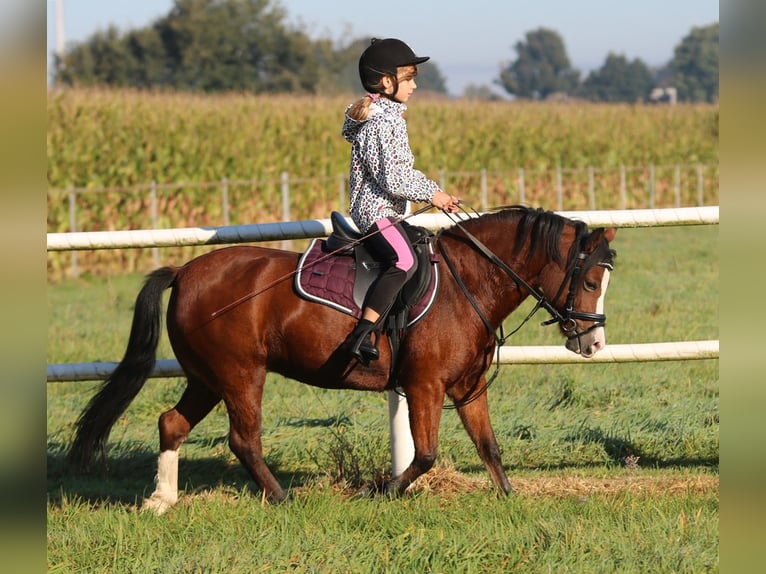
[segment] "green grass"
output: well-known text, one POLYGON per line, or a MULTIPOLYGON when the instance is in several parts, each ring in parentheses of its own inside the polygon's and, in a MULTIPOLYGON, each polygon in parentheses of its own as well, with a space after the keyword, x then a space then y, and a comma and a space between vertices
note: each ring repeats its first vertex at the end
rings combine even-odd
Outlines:
MULTIPOLYGON (((719 385, 717 360, 617 364, 504 366, 490 392, 490 412, 507 471, 519 496, 498 500, 489 484, 488 477, 454 410, 443 412, 437 468, 401 500, 352 499, 357 486, 390 472, 386 398, 381 394, 316 389, 272 375, 264 396, 264 444, 268 464, 294 497, 289 503, 269 507, 228 448, 226 411, 220 406, 197 427, 182 448, 179 475, 182 496, 177 506, 162 518, 136 511, 142 497, 152 492, 157 452, 157 416, 175 403, 184 386, 181 379, 150 380, 111 433, 108 469, 86 476, 68 474, 62 462, 75 419, 99 383, 48 383, 47 437, 48 477, 48 569, 53 572, 502 572, 517 570, 537 572, 701 572, 718 570, 719 385)), ((606 305, 608 343, 718 339, 718 227, 620 230, 614 243, 618 256, 606 305)), ((122 356, 141 276, 131 275, 105 280, 90 278, 50 285, 48 363, 117 360, 122 356)), ((553 327, 542 328, 537 316, 508 342, 514 345, 563 343, 553 327)), ((161 342, 160 357, 172 357, 166 341, 161 342)))
POLYGON ((257 497, 239 492, 198 497, 179 506, 170 515, 159 517, 122 508, 95 510, 80 502, 69 502, 57 520, 49 520, 49 538, 55 537, 59 543, 49 554, 49 572, 286 572, 507 572, 515 570, 542 572, 700 572, 717 570, 717 496, 713 494, 672 496, 634 495, 595 496, 587 499, 521 496, 500 501, 480 491, 449 499, 422 493, 392 503, 380 500, 345 501, 326 490, 314 489, 289 503, 275 507, 261 506, 257 497))

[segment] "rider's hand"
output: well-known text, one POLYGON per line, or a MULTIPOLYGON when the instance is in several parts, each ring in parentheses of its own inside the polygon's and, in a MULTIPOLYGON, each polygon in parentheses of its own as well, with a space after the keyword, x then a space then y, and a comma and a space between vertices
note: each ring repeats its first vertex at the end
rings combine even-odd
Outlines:
POLYGON ((444 192, 437 190, 434 194, 431 202, 433 206, 448 212, 451 213, 456 213, 459 209, 459 199, 455 196, 450 195, 444 192))

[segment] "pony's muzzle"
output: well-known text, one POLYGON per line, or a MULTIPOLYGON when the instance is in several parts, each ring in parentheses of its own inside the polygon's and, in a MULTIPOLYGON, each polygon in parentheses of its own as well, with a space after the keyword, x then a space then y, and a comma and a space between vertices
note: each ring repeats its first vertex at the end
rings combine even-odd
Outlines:
POLYGON ((581 355, 586 358, 590 358, 606 346, 605 330, 603 324, 596 324, 587 330, 568 337, 565 346, 568 350, 581 355))

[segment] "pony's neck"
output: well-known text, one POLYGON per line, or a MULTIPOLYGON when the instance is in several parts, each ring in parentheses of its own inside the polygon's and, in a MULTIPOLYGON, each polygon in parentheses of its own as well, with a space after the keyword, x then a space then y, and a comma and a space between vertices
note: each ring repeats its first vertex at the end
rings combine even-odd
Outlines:
MULTIPOLYGON (((556 294, 550 291, 558 289, 551 284, 564 276, 569 251, 577 235, 576 230, 558 215, 540 210, 519 210, 485 215, 481 218, 460 224, 485 245, 495 256, 507 265, 527 284, 535 290, 543 290, 549 297, 556 294)), ((465 251, 472 256, 461 257, 462 267, 459 272, 492 325, 498 327, 531 294, 521 286, 500 266, 492 262, 458 227, 455 231, 465 251)))

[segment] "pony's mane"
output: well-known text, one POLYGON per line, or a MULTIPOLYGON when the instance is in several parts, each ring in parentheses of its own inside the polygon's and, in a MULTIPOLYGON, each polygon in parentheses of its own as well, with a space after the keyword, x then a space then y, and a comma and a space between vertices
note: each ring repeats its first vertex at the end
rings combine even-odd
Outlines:
MULTIPOLYGON (((587 226, 584 222, 571 220, 555 213, 541 208, 531 208, 523 206, 508 206, 463 224, 468 228, 482 225, 481 221, 488 222, 499 222, 502 228, 507 229, 507 223, 516 222, 516 231, 513 252, 514 257, 520 252, 526 239, 530 239, 530 247, 527 256, 527 260, 531 260, 540 249, 544 250, 545 255, 558 263, 562 263, 560 248, 560 238, 566 225, 571 225, 575 227, 576 238, 574 244, 579 246, 588 234, 587 226)), ((569 254, 569 258, 576 256, 573 249, 569 254)), ((568 266, 572 261, 567 261, 568 266)))

